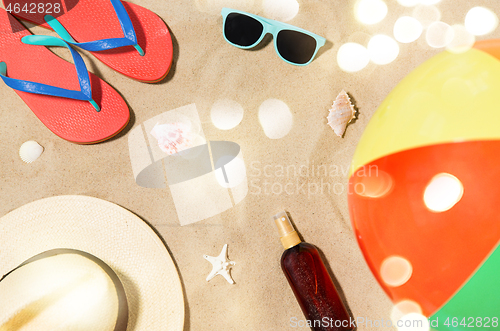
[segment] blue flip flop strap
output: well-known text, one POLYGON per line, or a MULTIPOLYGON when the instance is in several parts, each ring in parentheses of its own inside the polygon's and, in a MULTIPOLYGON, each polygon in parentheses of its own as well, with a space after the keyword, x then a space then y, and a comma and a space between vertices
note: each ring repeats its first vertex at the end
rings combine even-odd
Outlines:
POLYGON ((46 15, 44 18, 51 28, 65 41, 88 51, 101 51, 127 46, 134 46, 141 56, 143 56, 144 52, 141 47, 137 44, 137 39, 135 31, 129 16, 125 8, 120 0, 110 0, 112 4, 119 22, 124 35, 124 38, 112 38, 80 43, 75 41, 69 33, 57 19, 50 15, 46 15))
POLYGON ((80 91, 71 90, 57 87, 45 84, 28 81, 7 77, 7 66, 5 62, 0 62, 0 78, 10 87, 16 90, 30 93, 48 95, 72 99, 89 101, 97 111, 100 111, 99 107, 92 98, 92 93, 89 75, 84 62, 80 55, 74 50, 64 41, 58 38, 50 36, 45 36, 29 35, 31 36, 26 36, 21 39, 23 43, 32 45, 55 46, 60 46, 68 48, 70 50, 75 66, 80 87, 80 91))

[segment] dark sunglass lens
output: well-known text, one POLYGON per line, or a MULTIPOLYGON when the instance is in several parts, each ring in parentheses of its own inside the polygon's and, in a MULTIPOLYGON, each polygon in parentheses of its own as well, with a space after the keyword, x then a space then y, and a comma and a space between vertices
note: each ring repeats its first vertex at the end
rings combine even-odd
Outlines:
POLYGON ((226 17, 224 29, 224 33, 228 41, 234 44, 241 46, 249 46, 257 42, 261 35, 263 31, 263 25, 258 21, 248 16, 236 13, 231 13, 226 17))
POLYGON ((316 49, 316 40, 312 37, 308 35, 301 32, 289 30, 283 30, 279 32, 276 40, 278 51, 283 58, 293 63, 300 64, 304 64, 310 61, 313 56, 316 49))

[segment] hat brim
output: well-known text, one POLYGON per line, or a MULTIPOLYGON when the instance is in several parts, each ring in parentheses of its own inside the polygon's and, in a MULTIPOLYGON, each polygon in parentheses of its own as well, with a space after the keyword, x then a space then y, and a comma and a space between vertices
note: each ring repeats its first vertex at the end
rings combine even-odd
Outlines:
POLYGON ((114 204, 100 199, 84 196, 57 196, 36 201, 23 206, 0 218, 0 275, 4 275, 32 257, 43 252, 59 248, 80 250, 96 256, 112 268, 122 283, 126 293, 129 313, 127 330, 142 331, 152 331, 156 330, 179 331, 184 329, 184 301, 182 287, 174 262, 162 241, 146 223, 134 214, 114 204))

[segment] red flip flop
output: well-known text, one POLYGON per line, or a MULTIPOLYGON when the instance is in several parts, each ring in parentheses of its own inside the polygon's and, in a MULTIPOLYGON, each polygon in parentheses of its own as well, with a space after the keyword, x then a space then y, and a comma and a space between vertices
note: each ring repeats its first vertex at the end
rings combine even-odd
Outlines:
POLYGON ((131 78, 145 82, 156 82, 162 80, 167 74, 171 66, 173 54, 170 32, 162 19, 152 12, 140 6, 131 3, 118 0, 63 0, 59 1, 47 0, 40 13, 37 6, 36 14, 31 12, 29 0, 3 0, 5 6, 10 13, 17 17, 54 30, 67 42, 86 50, 91 51, 94 56, 113 69, 131 78), (60 2, 62 6, 56 7, 60 2), (25 9, 24 3, 28 5, 25 9))
POLYGON ((8 86, 12 87, 45 126, 58 136, 69 141, 83 144, 96 143, 107 139, 115 135, 123 129, 128 123, 130 114, 126 103, 114 89, 96 76, 88 72, 80 55, 61 39, 47 36, 34 36, 9 14, 4 9, 0 9, 0 77, 8 86), (33 45, 64 46, 70 48, 75 64, 70 63, 57 56, 45 47, 33 45))

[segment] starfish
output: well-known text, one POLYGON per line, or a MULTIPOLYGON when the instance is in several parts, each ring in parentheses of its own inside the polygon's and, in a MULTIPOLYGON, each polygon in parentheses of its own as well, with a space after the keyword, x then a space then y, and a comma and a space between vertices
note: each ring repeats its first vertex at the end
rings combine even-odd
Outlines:
POLYGON ((231 261, 227 258, 227 244, 225 244, 222 249, 220 255, 216 257, 206 255, 202 256, 213 265, 213 268, 209 275, 207 276, 206 281, 209 281, 217 275, 221 275, 231 284, 235 284, 229 273, 231 267, 235 265, 235 262, 231 261))

